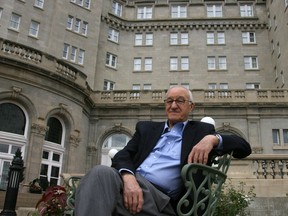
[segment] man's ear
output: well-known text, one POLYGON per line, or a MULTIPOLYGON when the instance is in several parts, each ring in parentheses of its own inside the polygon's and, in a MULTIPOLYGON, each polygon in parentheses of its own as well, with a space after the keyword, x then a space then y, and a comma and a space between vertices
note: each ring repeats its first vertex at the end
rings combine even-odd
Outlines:
POLYGON ((191 110, 191 111, 195 108, 195 104, 193 103, 190 104, 191 110))

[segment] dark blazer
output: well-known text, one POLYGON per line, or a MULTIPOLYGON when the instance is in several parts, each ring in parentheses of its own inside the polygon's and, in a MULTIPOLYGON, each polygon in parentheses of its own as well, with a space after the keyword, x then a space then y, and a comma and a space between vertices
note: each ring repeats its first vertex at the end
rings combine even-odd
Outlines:
MULTIPOLYGON (((132 138, 123 149, 116 154, 112 161, 112 166, 118 170, 123 168, 128 169, 135 172, 139 165, 143 162, 153 149, 157 143, 162 134, 164 128, 165 122, 159 122, 143 121, 137 123, 135 132, 132 138)), ((188 156, 193 146, 197 144, 203 137, 209 134, 215 134, 214 126, 210 124, 197 121, 188 121, 188 122, 183 132, 181 152, 181 169, 187 162, 188 156)), ((238 136, 234 135, 221 135, 223 140, 223 151, 221 152, 213 150, 210 154, 210 159, 212 155, 218 154, 219 155, 232 152, 233 150, 233 157, 238 158, 242 158, 246 157, 251 154, 251 149, 249 143, 242 138, 238 136)), ((209 159, 208 166, 211 162, 209 159)))

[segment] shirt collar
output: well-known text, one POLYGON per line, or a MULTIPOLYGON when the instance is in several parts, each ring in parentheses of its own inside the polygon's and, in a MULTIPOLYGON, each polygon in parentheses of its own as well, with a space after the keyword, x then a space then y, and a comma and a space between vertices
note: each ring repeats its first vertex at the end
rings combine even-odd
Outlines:
MULTIPOLYGON (((166 132, 170 131, 170 129, 168 125, 168 119, 165 123, 165 124, 162 134, 166 133, 166 132)), ((184 129, 188 122, 188 120, 185 121, 180 123, 184 124, 183 125, 182 131, 183 133, 184 129)), ((177 123, 178 124, 181 122, 177 123)))

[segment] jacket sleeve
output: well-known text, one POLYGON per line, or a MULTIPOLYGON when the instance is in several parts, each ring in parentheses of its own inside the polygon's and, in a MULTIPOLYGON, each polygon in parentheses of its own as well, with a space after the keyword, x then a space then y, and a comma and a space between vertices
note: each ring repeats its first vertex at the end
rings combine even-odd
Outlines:
POLYGON ((250 144, 244 139, 242 137, 234 135, 223 135, 219 134, 222 136, 223 142, 223 153, 228 153, 233 151, 232 156, 239 159, 244 158, 250 155, 252 151, 251 150, 250 144))

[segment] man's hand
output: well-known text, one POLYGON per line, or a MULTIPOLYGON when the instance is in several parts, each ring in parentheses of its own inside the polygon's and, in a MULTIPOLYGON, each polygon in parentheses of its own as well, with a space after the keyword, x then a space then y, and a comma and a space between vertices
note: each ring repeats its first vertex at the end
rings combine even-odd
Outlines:
POLYGON ((193 147, 188 157, 188 163, 196 163, 207 164, 208 158, 210 151, 214 148, 212 147, 217 146, 219 141, 217 137, 213 135, 206 135, 202 140, 193 147))
POLYGON ((134 214, 139 213, 142 209, 144 201, 143 197, 143 193, 141 188, 138 183, 134 175, 133 175, 130 173, 126 172, 122 174, 122 177, 124 186, 123 193, 124 205, 127 210, 132 214, 134 214))

